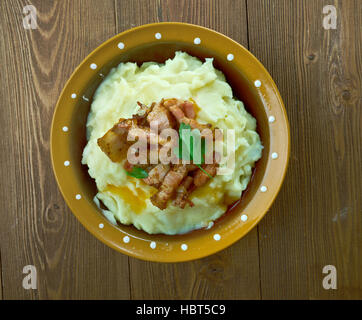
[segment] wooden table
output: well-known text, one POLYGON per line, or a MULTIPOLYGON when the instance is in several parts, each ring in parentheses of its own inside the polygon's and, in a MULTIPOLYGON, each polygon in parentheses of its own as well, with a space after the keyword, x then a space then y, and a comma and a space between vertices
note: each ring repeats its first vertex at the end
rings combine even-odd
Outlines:
POLYGON ((31 0, 37 11, 38 30, 23 29, 23 7, 28 4, 27 0, 4 0, 0 3, 1 119, 0 125, 1 141, 0 166, 1 170, 0 259, 0 298, 7 299, 299 299, 362 299, 362 287, 361 132, 362 82, 362 0, 234 0, 149 0, 83 0, 31 0), (257 227, 240 241, 222 252, 197 261, 177 264, 163 264, 140 261, 121 254, 105 246, 85 230, 68 209, 59 191, 51 168, 50 151, 50 125, 56 101, 68 77, 85 56, 107 39, 131 27, 158 21, 182 21, 202 25, 224 33, 248 48, 267 68, 278 85, 286 106, 291 126, 292 149, 288 173, 280 194, 269 212, 257 227), (25 265, 34 265, 38 272, 38 289, 26 291, 22 285, 25 265), (335 265, 337 272, 337 289, 325 290, 322 285, 324 265, 335 265), (334 5, 337 13, 337 29, 323 28, 324 5, 334 5))

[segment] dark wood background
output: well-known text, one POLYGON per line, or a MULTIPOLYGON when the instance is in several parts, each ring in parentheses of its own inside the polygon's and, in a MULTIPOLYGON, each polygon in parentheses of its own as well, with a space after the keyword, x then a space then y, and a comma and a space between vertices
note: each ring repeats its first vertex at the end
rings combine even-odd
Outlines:
POLYGON ((0 5, 1 116, 0 191, 0 299, 283 299, 362 299, 362 240, 361 177, 362 37, 362 0, 357 0, 179 0, 76 0, 31 0, 38 10, 38 30, 23 29, 23 7, 31 2, 24 0, 1 0, 0 5), (286 106, 291 126, 292 149, 289 169, 282 190, 270 211, 256 228, 240 241, 222 252, 197 261, 177 264, 163 264, 140 261, 121 254, 105 246, 86 231, 68 209, 57 187, 51 167, 50 154, 50 125, 56 101, 68 77, 85 56, 107 39, 131 27, 158 21, 182 21, 202 25, 226 34, 246 47, 265 65, 278 85, 286 106), (38 271, 38 290, 25 290, 22 286, 23 266, 35 265, 38 271), (325 290, 322 286, 324 265, 334 265, 337 269, 337 290, 325 290), (335 5, 337 12, 337 30, 325 30, 322 26, 324 5, 335 5))

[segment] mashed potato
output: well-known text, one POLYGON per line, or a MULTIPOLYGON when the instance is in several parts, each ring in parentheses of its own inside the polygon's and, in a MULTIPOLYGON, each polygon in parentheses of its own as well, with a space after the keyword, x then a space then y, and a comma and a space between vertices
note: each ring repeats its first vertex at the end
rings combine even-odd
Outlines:
POLYGON ((176 52, 175 57, 164 64, 148 62, 139 67, 134 63, 122 63, 111 71, 96 91, 87 122, 87 134, 88 142, 84 150, 82 163, 88 165, 90 176, 95 179, 98 190, 96 201, 101 200, 108 209, 103 211, 107 218, 114 223, 130 224, 149 233, 178 234, 208 226, 210 222, 220 217, 226 210, 228 205, 239 198, 249 182, 254 164, 261 156, 262 146, 256 130, 256 120, 246 112, 242 102, 233 98, 232 89, 225 80, 224 75, 213 67, 213 59, 208 59, 203 63, 198 59, 183 52, 176 52), (161 210, 153 205, 149 198, 156 192, 155 188, 147 185, 141 180, 127 176, 122 163, 114 163, 101 150, 97 144, 97 139, 101 137, 121 118, 129 118, 138 110, 137 101, 150 105, 153 101, 159 101, 163 98, 193 99, 199 107, 196 118, 201 123, 211 123, 215 128, 235 130, 235 169, 232 174, 215 176, 205 185, 194 191, 190 197, 194 204, 183 209, 169 205, 165 210, 161 210))

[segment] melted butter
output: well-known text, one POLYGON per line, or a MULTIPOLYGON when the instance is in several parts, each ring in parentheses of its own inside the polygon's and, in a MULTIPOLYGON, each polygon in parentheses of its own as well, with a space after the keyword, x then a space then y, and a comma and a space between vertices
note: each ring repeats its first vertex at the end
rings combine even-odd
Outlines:
POLYGON ((210 200, 214 203, 219 203, 223 195, 222 188, 218 187, 214 188, 210 187, 210 181, 206 184, 198 188, 194 191, 192 193, 190 196, 190 200, 194 199, 195 198, 204 199, 206 198, 210 200))
POLYGON ((137 195, 131 190, 127 187, 123 186, 120 186, 108 185, 105 191, 108 191, 113 194, 118 196, 123 200, 130 205, 131 210, 135 212, 135 213, 139 213, 143 211, 146 207, 146 201, 150 196, 150 194, 139 188, 136 188, 137 195))
POLYGON ((231 197, 227 195, 224 191, 222 187, 218 186, 219 187, 210 187, 211 180, 209 180, 205 185, 198 188, 190 195, 190 200, 195 199, 193 198, 206 199, 214 204, 220 204, 228 206, 238 200, 240 198, 231 197))
POLYGON ((231 197, 226 194, 225 195, 223 199, 223 204, 224 204, 228 206, 230 205, 239 199, 240 198, 231 197))

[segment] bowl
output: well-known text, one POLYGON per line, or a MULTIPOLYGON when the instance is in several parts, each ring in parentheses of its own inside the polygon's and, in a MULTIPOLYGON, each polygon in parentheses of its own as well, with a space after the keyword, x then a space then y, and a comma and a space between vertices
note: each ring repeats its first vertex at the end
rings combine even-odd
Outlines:
POLYGON ((279 191, 286 172, 290 150, 290 137, 288 120, 282 99, 272 78, 260 62, 245 48, 226 36, 217 32, 200 26, 183 23, 166 22, 145 25, 131 29, 119 34, 102 44, 84 59, 71 76, 61 93, 55 109, 51 129, 51 154, 54 173, 61 192, 71 210, 84 227, 100 240, 110 247, 123 253, 140 259, 163 262, 178 262, 196 259, 212 254, 229 246, 247 234, 265 215, 279 191), (212 228, 193 231, 183 235, 170 236, 166 235, 151 235, 132 226, 121 225, 115 226, 107 220, 93 200, 97 190, 94 180, 88 174, 88 168, 81 164, 82 153, 86 143, 86 122, 93 95, 96 89, 110 70, 121 62, 135 62, 139 64, 146 61, 164 62, 178 50, 182 50, 202 60, 207 57, 214 57, 214 66, 225 74, 227 81, 232 87, 234 96, 244 102, 246 108, 257 120, 257 130, 264 146, 262 158, 257 162, 247 189, 243 193, 241 199, 231 206, 223 216, 217 220, 212 228))

